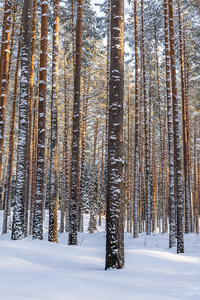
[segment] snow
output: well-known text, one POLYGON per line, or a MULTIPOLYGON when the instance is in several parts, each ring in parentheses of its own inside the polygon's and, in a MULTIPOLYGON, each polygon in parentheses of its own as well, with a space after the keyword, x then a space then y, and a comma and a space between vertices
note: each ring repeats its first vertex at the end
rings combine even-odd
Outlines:
MULTIPOLYGON (((104 221, 94 234, 78 233, 78 246, 68 246, 68 233, 59 234, 59 244, 47 242, 48 215, 46 211, 46 217, 44 229, 44 241, 33 240, 29 237, 23 240, 13 241, 10 238, 10 234, 0 235, 0 287, 2 300, 47 300, 86 300, 120 300, 124 299, 147 300, 158 300, 200 299, 200 236, 195 234, 185 235, 185 254, 176 254, 176 248, 168 250, 168 234, 154 234, 147 236, 141 233, 138 238, 133 239, 131 234, 125 232, 125 268, 122 270, 110 270, 104 271, 105 249, 105 240, 104 221)), ((89 216, 84 215, 84 232, 87 232, 89 216)), ((0 210, 0 227, 2 224, 3 214, 0 210)))

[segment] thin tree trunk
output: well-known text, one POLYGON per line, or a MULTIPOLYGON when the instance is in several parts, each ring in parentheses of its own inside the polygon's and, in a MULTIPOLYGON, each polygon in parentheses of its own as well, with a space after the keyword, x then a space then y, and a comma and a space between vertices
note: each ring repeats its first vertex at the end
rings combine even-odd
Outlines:
POLYGON ((143 0, 141 0, 141 13, 142 33, 142 55, 143 75, 143 84, 144 104, 144 123, 145 143, 145 194, 146 214, 146 234, 149 235, 151 234, 151 216, 150 197, 150 176, 149 155, 149 150, 148 121, 148 105, 146 89, 146 68, 145 55, 144 34, 144 17, 143 4, 143 0))
POLYGON ((174 150, 173 129, 172 102, 171 95, 170 72, 170 58, 169 39, 169 35, 168 12, 168 0, 164 0, 164 13, 165 21, 164 19, 165 37, 165 49, 166 71, 166 81, 167 103, 167 111, 168 139, 169 161, 169 224, 170 228, 169 239, 169 248, 174 247, 176 242, 175 235, 176 235, 175 216, 175 201, 174 178, 174 150))
POLYGON ((73 130, 72 153, 71 177, 71 187, 70 210, 70 227, 68 243, 70 245, 77 245, 77 204, 79 199, 77 199, 78 189, 78 166, 79 144, 79 134, 80 112, 80 87, 81 55, 82 33, 82 16, 83 2, 82 0, 78 0, 77 13, 77 19, 76 52, 76 63, 75 67, 74 86, 74 101, 73 124, 73 130))
POLYGON ((135 37, 135 147, 134 168, 134 224, 133 237, 136 238, 138 237, 138 164, 139 166, 138 155, 139 151, 138 149, 139 145, 138 139, 139 141, 139 94, 138 73, 138 39, 137 18, 137 2, 138 1, 134 0, 134 17, 135 37))
POLYGON ((68 231, 69 231, 69 200, 70 202, 69 193, 69 186, 70 188, 69 181, 69 154, 68 149, 69 137, 68 139, 69 133, 68 127, 69 123, 69 99, 68 90, 67 79, 65 75, 65 133, 64 137, 65 149, 65 205, 66 215, 65 219, 66 221, 65 226, 65 230, 68 231))
POLYGON ((36 29, 36 15, 37 1, 33 0, 33 13, 32 26, 32 30, 31 35, 32 33, 31 46, 31 56, 30 77, 30 90, 29 111, 29 129, 28 138, 27 163, 27 167, 26 192, 26 199, 25 224, 25 235, 27 235, 28 231, 28 210, 30 209, 30 205, 31 193, 30 195, 31 187, 31 170, 32 166, 31 149, 32 129, 32 118, 33 98, 33 91, 34 71, 34 67, 35 49, 36 29))
POLYGON ((179 120, 178 99, 176 79, 175 54, 175 39, 174 28, 173 5, 173 0, 169 0, 168 6, 169 8, 169 23, 170 43, 170 47, 171 69, 172 93, 173 113, 173 118, 174 140, 174 155, 175 177, 176 194, 177 202, 177 253, 184 253, 184 247, 183 226, 183 195, 182 191, 181 168, 181 149, 180 145, 179 126, 179 120))
POLYGON ((178 6, 179 26, 179 33, 180 53, 181 74, 181 83, 182 103, 182 114, 183 134, 183 150, 184 170, 184 178, 185 198, 185 233, 189 233, 190 231, 190 214, 189 210, 190 202, 189 184, 188 163, 188 153, 187 155, 188 147, 187 125, 186 116, 186 109, 185 88, 185 78, 184 59, 183 38, 182 22, 181 15, 181 11, 180 0, 178 0, 178 6))
POLYGON ((35 204, 34 208, 33 231, 33 239, 43 239, 43 212, 44 194, 45 172, 45 132, 46 110, 46 86, 47 64, 47 48, 48 26, 48 1, 46 0, 41 3, 41 39, 40 64, 39 87, 39 94, 38 117, 38 132, 37 155, 36 183, 35 204))
POLYGON ((101 226, 102 220, 102 206, 103 190, 103 179, 104 163, 104 133, 103 131, 102 140, 102 152, 101 167, 100 182, 100 194, 99 209, 99 226, 101 226))
POLYGON ((93 157, 92 174, 91 194, 90 207, 90 215, 89 226, 88 230, 90 234, 95 232, 93 231, 96 230, 96 219, 94 211, 95 207, 94 206, 94 191, 96 175, 96 154, 97 142, 98 124, 98 120, 95 121, 94 138, 94 146, 93 157))
POLYGON ((59 0, 54 0, 53 5, 53 53, 52 76, 52 88, 51 111, 51 155, 50 162, 51 160, 50 171, 50 188, 49 211, 49 227, 48 240, 52 242, 58 242, 58 226, 57 222, 58 188, 58 176, 57 172, 58 158, 58 115, 57 117, 58 109, 58 60, 59 42, 58 44, 59 38, 59 0))

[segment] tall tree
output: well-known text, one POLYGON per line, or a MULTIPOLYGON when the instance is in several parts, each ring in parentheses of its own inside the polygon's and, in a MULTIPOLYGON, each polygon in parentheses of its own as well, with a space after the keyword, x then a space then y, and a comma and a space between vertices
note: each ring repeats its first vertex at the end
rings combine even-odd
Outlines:
POLYGON ((189 233, 190 231, 190 208, 189 210, 191 198, 190 197, 190 178, 189 174, 188 157, 188 137, 189 139, 187 128, 187 114, 186 109, 187 109, 186 105, 185 88, 185 74, 184 53, 183 32, 183 28, 181 14, 181 9, 180 0, 178 0, 178 5, 179 27, 179 33, 180 53, 181 75, 181 82, 182 104, 182 115, 183 137, 183 153, 184 167, 184 171, 185 203, 185 233, 189 233))
POLYGON ((20 92, 19 115, 19 129, 18 138, 17 161, 17 171, 15 199, 15 203, 13 215, 12 234, 11 238, 14 240, 21 239, 24 237, 24 208, 25 196, 26 186, 25 188, 26 180, 26 162, 27 154, 28 132, 28 123, 29 101, 29 94, 30 64, 31 42, 32 15, 32 0, 24 0, 23 13, 23 22, 22 39, 21 62, 21 73, 20 92))
POLYGON ((138 36, 137 15, 137 1, 135 0, 134 3, 134 19, 135 39, 135 136, 134 167, 134 222, 133 237, 136 238, 138 237, 138 173, 139 159, 138 161, 139 155, 139 148, 138 150, 139 142, 139 94, 138 73, 138 36))
POLYGON ((47 47, 48 25, 48 1, 46 0, 41 3, 41 40, 40 63, 40 67, 39 90, 39 95, 38 118, 38 132, 37 155, 37 160, 36 183, 35 206, 34 210, 33 231, 33 238, 43 239, 43 204, 45 200, 44 197, 45 169, 44 171, 45 157, 45 130, 46 108, 46 85, 47 63, 47 47))
POLYGON ((142 51, 141 55, 142 55, 143 76, 143 86, 144 106, 144 122, 145 142, 145 191, 146 219, 146 231, 147 235, 151 235, 151 219, 150 208, 151 210, 150 201, 150 167, 149 154, 149 150, 148 121, 148 104, 146 88, 146 66, 145 51, 144 30, 144 15, 143 0, 141 0, 141 10, 142 40, 142 51))
MULTIPOLYGON (((10 127, 9 144, 8 163, 7 167, 6 184, 6 189, 4 203, 4 212, 3 223, 3 227, 2 234, 7 233, 8 221, 8 215, 10 215, 11 200, 12 180, 13 165, 14 149, 14 128, 15 124, 16 108, 17 92, 18 82, 19 62, 20 58, 21 42, 21 38, 19 39, 18 46, 18 50, 16 67, 15 74, 14 90, 13 101, 12 114, 10 122, 10 127)), ((21 36, 22 32, 22 25, 20 31, 20 38, 21 36)))
POLYGON ((184 253, 184 247, 183 226, 183 195, 182 190, 181 167, 181 154, 179 126, 179 120, 178 99, 177 86, 176 73, 176 69, 175 64, 176 66, 175 55, 175 42, 174 25, 173 4, 173 0, 169 0, 168 4, 169 10, 169 25, 170 47, 171 69, 172 95, 173 113, 173 119, 174 141, 174 156, 175 178, 175 195, 177 203, 177 253, 184 253))
POLYGON ((168 129, 168 138, 169 160, 169 227, 170 225, 169 231, 170 229, 169 238, 169 248, 174 247, 176 242, 175 237, 175 228, 176 230, 175 221, 175 202, 174 179, 174 147, 173 134, 172 111, 172 102, 171 95, 170 72, 170 58, 169 39, 169 35, 168 12, 168 0, 164 0, 164 18, 165 40, 165 48, 166 70, 166 81, 167 103, 167 113, 168 121, 167 119, 168 129))
POLYGON ((6 0, 5 2, 4 15, 5 21, 3 29, 3 37, 2 50, 3 48, 2 57, 2 71, 1 78, 2 80, 0 84, 1 89, 0 98, 0 182, 1 184, 2 170, 2 166, 3 148, 4 132, 5 124, 6 104, 7 100, 8 82, 9 61, 10 49, 10 35, 11 17, 11 13, 12 1, 10 0, 6 0))
POLYGON ((32 26, 32 30, 31 35, 32 33, 31 44, 31 55, 30 76, 30 90, 29 111, 29 130, 28 135, 27 156, 27 168, 26 189, 25 210, 25 233, 27 236, 28 232, 28 210, 30 209, 31 195, 31 177, 32 171, 31 173, 32 165, 31 149, 32 131, 32 119, 33 99, 33 95, 34 71, 35 51, 36 32, 36 28, 37 14, 36 15, 37 7, 37 1, 33 0, 33 11, 32 26))
POLYGON ((58 109, 58 62, 59 40, 59 0, 54 0, 53 5, 53 53, 52 60, 53 58, 52 67, 52 87, 51 110, 51 155, 50 162, 51 160, 50 171, 50 184, 49 215, 49 227, 48 240, 52 242, 58 242, 58 235, 57 212, 58 190, 58 174, 57 170, 58 162, 58 115, 57 117, 58 109))
POLYGON ((83 2, 82 0, 78 0, 77 7, 77 17, 76 40, 76 59, 75 64, 74 87, 74 100, 73 123, 73 133, 72 148, 71 171, 71 186, 70 209, 70 223, 69 236, 68 245, 77 245, 77 208, 78 198, 77 200, 78 192, 78 172, 79 150, 79 135, 80 113, 80 86, 81 64, 81 56, 82 34, 82 18, 83 2))
POLYGON ((109 112, 108 147, 108 167, 107 190, 107 211, 106 220, 107 224, 106 229, 107 229, 106 236, 106 258, 105 269, 113 268, 120 269, 124 267, 124 233, 123 210, 123 151, 123 108, 124 86, 124 0, 111 0, 111 49, 110 72, 109 112))

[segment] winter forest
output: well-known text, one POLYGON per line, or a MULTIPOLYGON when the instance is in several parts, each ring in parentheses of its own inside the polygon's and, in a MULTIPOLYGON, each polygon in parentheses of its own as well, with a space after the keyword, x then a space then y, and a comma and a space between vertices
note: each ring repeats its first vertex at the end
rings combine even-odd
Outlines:
POLYGON ((136 299, 200 299, 200 238, 199 233, 200 199, 200 0, 40 0, 1 0, 0 7, 0 229, 0 284, 3 300, 24 299, 67 299, 90 300, 97 291, 96 299, 121 299, 126 296, 136 299))

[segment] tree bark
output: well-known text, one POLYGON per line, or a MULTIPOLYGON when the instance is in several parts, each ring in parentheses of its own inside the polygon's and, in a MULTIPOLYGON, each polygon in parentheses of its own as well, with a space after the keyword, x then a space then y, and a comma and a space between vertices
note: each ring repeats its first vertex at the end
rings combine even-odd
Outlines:
POLYGON ((50 188, 49 211, 49 227, 48 240, 52 242, 58 242, 58 226, 57 222, 58 188, 58 176, 57 172, 58 158, 58 119, 57 115, 58 109, 58 62, 59 40, 59 0, 54 0, 53 5, 53 53, 52 76, 52 88, 51 111, 51 155, 50 162, 51 160, 50 171, 50 188))
POLYGON ((123 194, 123 134, 123 108, 124 86, 124 0, 111 0, 111 50, 110 73, 109 113, 108 145, 108 168, 107 191, 107 213, 106 220, 107 224, 106 229, 107 229, 106 240, 106 260, 105 269, 113 268, 120 269, 124 267, 124 237, 123 214, 123 194))
POLYGON ((70 226, 68 244, 71 245, 77 245, 77 204, 79 199, 77 199, 78 191, 78 167, 79 145, 79 134, 80 112, 80 86, 81 56, 82 34, 82 12, 83 2, 82 0, 78 0, 77 13, 77 19, 76 52, 76 63, 75 67, 74 86, 74 101, 73 124, 73 131, 72 152, 71 175, 71 187, 70 210, 70 226))
POLYGON ((19 115, 19 127, 18 142, 17 159, 16 184, 15 201, 15 205, 13 215, 12 234, 11 238, 14 240, 21 239, 24 237, 24 210, 25 198, 26 186, 25 188, 26 180, 26 166, 27 154, 28 132, 28 123, 29 101, 29 92, 30 83, 29 85, 30 75, 30 64, 31 44, 31 40, 32 10, 32 0, 24 0, 23 17, 22 43, 21 60, 21 75, 20 92, 19 115))
POLYGON ((134 222, 133 237, 136 238, 138 237, 138 181, 139 151, 139 93, 138 72, 138 35, 137 14, 137 1, 135 0, 134 3, 134 18, 135 38, 135 145, 134 166, 134 222))
POLYGON ((38 131, 37 154, 37 159, 36 182, 35 205, 34 209, 33 230, 33 239, 43 239, 43 204, 45 200, 44 197, 45 170, 45 133, 46 127, 45 129, 46 113, 46 86, 47 64, 47 50, 48 28, 48 1, 46 0, 41 3, 41 40, 40 63, 39 88, 39 94, 38 117, 38 131))
POLYGON ((170 47, 171 69, 172 95, 173 115, 173 119, 174 141, 174 156, 175 178, 175 182, 176 192, 175 196, 177 200, 177 253, 184 253, 184 248, 183 225, 183 196, 182 191, 181 168, 181 152, 179 132, 179 117, 178 102, 178 98, 176 78, 175 50, 175 39, 174 28, 173 5, 173 0, 169 0, 168 4, 169 10, 169 23, 170 43, 170 47))

